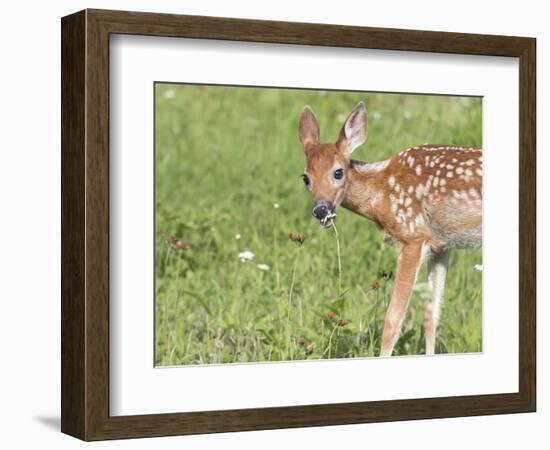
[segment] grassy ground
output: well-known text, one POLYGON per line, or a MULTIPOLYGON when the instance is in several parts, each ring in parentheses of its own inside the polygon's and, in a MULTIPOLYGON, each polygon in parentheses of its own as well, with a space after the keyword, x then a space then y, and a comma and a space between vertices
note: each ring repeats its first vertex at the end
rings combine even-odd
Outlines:
MULTIPOLYGON (((304 104, 310 104, 320 120, 322 141, 334 141, 345 117, 360 100, 365 100, 369 114, 369 140, 354 153, 354 158, 369 161, 380 160, 407 147, 429 142, 481 146, 481 100, 471 98, 169 85, 156 85, 156 364, 171 365, 377 356, 385 311, 390 297, 395 263, 394 250, 382 243, 380 232, 370 222, 342 209, 337 221, 341 250, 341 278, 339 274, 335 231, 322 229, 310 215, 311 201, 300 180, 305 157, 297 139, 297 121, 304 104), (303 246, 289 240, 288 233, 301 233, 307 237, 303 246), (241 262, 238 254, 247 250, 254 253, 253 261, 241 262), (268 270, 257 268, 267 264, 268 270)), ((481 350, 481 274, 472 267, 481 261, 481 251, 455 251, 452 256, 436 352, 476 352, 481 350)), ((423 302, 429 295, 425 267, 420 275, 395 354, 423 354, 423 302)))

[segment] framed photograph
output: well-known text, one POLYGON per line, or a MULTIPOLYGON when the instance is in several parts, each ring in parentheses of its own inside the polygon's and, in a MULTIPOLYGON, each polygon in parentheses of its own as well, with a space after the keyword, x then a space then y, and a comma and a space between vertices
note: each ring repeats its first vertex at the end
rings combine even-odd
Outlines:
POLYGON ((528 38, 98 10, 87 10, 62 18, 62 431, 85 440, 114 439, 526 412, 536 411, 536 359, 535 38, 528 38))

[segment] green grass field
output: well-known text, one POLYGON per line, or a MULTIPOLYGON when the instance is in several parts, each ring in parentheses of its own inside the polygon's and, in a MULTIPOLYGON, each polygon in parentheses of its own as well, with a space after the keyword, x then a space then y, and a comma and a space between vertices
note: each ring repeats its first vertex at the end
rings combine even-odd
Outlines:
MULTIPOLYGON (((314 109, 321 124, 321 141, 334 141, 346 116, 360 100, 365 100, 369 114, 368 142, 354 152, 353 158, 368 161, 383 159, 408 147, 424 143, 449 143, 481 147, 481 100, 476 98, 197 86, 156 84, 156 365, 174 365, 378 356, 385 311, 390 298, 395 266, 394 249, 382 243, 381 234, 372 223, 340 208, 337 223, 341 252, 341 277, 338 267, 335 229, 322 229, 311 215, 311 200, 300 179, 306 161, 297 137, 297 120, 306 103, 314 109), (302 246, 289 240, 288 233, 301 233, 307 237, 302 246), (253 261, 241 262, 239 252, 254 252, 253 261)), ((438 353, 481 352, 482 334, 481 273, 473 268, 481 262, 481 250, 453 251, 436 349, 438 353)), ((423 303, 429 296, 425 266, 419 277, 395 355, 424 354, 423 303)))

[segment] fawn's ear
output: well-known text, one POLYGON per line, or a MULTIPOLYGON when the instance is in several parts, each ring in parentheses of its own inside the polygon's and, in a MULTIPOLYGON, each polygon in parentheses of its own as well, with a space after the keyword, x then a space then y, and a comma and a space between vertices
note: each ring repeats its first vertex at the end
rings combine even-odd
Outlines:
POLYGON ((367 138, 368 123, 367 116, 367 111, 364 103, 362 100, 350 114, 346 120, 341 130, 336 145, 349 155, 359 146, 365 142, 367 138))
POLYGON ((309 106, 305 106, 303 111, 300 117, 299 124, 299 138, 305 150, 310 145, 319 143, 320 136, 319 125, 314 113, 309 106))

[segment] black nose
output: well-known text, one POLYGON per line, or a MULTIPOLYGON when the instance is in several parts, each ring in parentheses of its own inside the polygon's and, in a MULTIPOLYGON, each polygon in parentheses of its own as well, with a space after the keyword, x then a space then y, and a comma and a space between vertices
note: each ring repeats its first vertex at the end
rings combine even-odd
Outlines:
POLYGON ((322 201, 315 205, 312 212, 313 216, 319 220, 321 220, 326 217, 329 212, 329 206, 328 202, 322 201))

